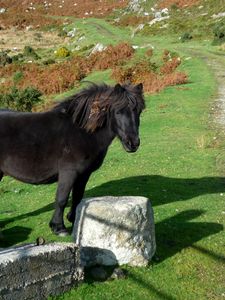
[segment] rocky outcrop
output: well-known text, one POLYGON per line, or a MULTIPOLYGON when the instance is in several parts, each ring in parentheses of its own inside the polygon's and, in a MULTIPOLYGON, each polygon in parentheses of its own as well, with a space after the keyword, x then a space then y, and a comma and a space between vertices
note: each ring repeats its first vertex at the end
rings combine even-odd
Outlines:
POLYGON ((109 197, 104 197, 85 199, 82 200, 77 209, 76 221, 74 225, 73 234, 75 242, 81 247, 81 261, 86 266, 90 266, 98 264, 105 265, 128 264, 134 266, 142 266, 147 265, 149 261, 155 253, 156 246, 155 241, 155 231, 153 213, 150 201, 144 197, 109 197))

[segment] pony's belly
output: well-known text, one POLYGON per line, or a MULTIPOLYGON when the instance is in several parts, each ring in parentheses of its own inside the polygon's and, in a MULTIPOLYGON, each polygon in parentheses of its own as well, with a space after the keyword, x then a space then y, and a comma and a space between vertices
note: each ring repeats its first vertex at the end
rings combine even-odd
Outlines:
POLYGON ((39 164, 33 161, 29 162, 28 160, 15 160, 11 159, 13 160, 5 161, 4 163, 1 170, 3 171, 4 175, 7 175, 13 177, 18 180, 27 183, 36 184, 40 184, 51 183, 57 181, 58 177, 58 175, 57 168, 53 165, 43 164, 39 164))
POLYGON ((58 174, 54 174, 54 175, 43 177, 45 176, 37 177, 31 176, 24 174, 17 174, 6 172, 4 172, 4 175, 13 177, 14 178, 22 182, 32 184, 48 184, 53 183, 58 181, 58 174))

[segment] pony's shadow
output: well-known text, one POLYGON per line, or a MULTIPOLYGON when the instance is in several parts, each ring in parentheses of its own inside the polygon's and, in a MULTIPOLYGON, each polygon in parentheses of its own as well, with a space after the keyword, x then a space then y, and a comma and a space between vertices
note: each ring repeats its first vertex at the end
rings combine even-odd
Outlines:
MULTIPOLYGON (((132 196, 136 195, 140 196, 144 196, 150 199, 153 206, 156 206, 166 204, 177 201, 181 201, 191 199, 200 195, 209 194, 221 193, 225 192, 225 177, 207 177, 186 179, 184 178, 174 178, 157 175, 147 175, 145 176, 135 176, 107 182, 101 185, 85 191, 84 197, 90 197, 105 196, 109 195, 114 196, 132 196)), ((31 212, 24 214, 22 214, 16 217, 6 219, 0 222, 0 226, 4 226, 5 224, 26 218, 39 215, 46 212, 52 211, 54 207, 54 202, 31 212)))
POLYGON ((190 178, 176 178, 166 177, 158 175, 148 175, 144 176, 139 176, 129 177, 121 179, 108 182, 94 188, 90 189, 86 191, 85 196, 89 197, 110 195, 117 196, 124 196, 122 195, 131 196, 136 195, 140 196, 144 196, 150 199, 153 206, 156 206, 166 204, 173 202, 187 200, 201 195, 208 194, 222 193, 225 192, 225 177, 214 177, 190 178))
POLYGON ((26 240, 31 232, 32 231, 31 228, 24 227, 18 226, 14 226, 14 227, 0 231, 0 247, 4 248, 6 247, 10 247, 16 244, 16 243, 20 243, 26 240))
MULTIPOLYGON (((187 210, 182 212, 181 212, 172 217, 163 220, 155 225, 156 234, 157 254, 157 260, 162 261, 174 255, 184 249, 191 246, 196 247, 192 245, 204 238, 223 231, 223 227, 221 224, 210 222, 196 222, 190 221, 204 214, 204 210, 187 210)), ((198 246, 196 246, 200 252, 207 253, 211 258, 219 260, 225 262, 225 257, 219 256, 211 250, 211 252, 198 246)))

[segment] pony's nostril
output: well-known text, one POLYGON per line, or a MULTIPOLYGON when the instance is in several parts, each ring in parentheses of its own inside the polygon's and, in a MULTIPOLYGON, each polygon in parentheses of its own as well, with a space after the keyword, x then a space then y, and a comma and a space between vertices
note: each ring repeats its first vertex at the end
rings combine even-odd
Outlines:
POLYGON ((140 139, 138 139, 133 142, 133 147, 138 148, 140 144, 140 139))
POLYGON ((139 137, 135 144, 135 145, 137 148, 140 144, 140 140, 139 137))

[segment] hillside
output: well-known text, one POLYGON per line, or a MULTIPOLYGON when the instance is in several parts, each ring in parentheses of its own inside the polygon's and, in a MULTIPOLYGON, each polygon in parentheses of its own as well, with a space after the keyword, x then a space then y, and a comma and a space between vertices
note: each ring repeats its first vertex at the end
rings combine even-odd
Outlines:
POLYGON ((161 53, 156 54, 148 40, 154 36, 170 36, 179 42, 185 42, 191 40, 210 39, 216 44, 222 44, 224 39, 224 19, 222 11, 222 1, 218 0, 214 1, 162 1, 101 1, 99 6, 95 5, 95 1, 80 1, 74 2, 61 0, 56 2, 38 1, 33 2, 27 1, 20 3, 16 1, 0 1, 1 15, 0 23, 1 31, 0 49, 2 49, 0 65, 0 73, 2 78, 0 88, 4 92, 15 84, 13 77, 16 73, 22 74, 16 84, 20 88, 25 88, 30 85, 40 90, 44 95, 57 94, 78 86, 80 81, 95 71, 113 70, 108 79, 123 82, 129 80, 134 83, 143 81, 146 92, 152 92, 159 91, 167 86, 185 83, 188 79, 185 72, 177 72, 177 68, 183 64, 179 53, 171 53, 167 48, 161 49, 161 53), (134 49, 133 54, 126 57, 127 53, 114 53, 116 63, 110 61, 103 66, 96 62, 111 56, 111 51, 122 51, 121 46, 116 50, 104 50, 109 45, 120 44, 123 40, 134 49), (32 53, 23 53, 25 46, 32 46, 36 54, 32 57, 32 53), (43 86, 43 78, 48 78, 48 87, 43 86), (60 47, 66 49, 67 54, 59 53, 60 47), (35 78, 30 82, 31 73, 36 74, 35 78), (11 59, 17 63, 10 64, 11 59), (72 62, 73 68, 68 67, 72 62), (142 48, 146 53, 144 57, 142 48))

